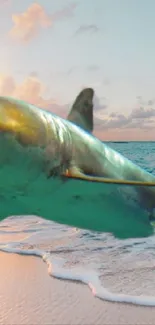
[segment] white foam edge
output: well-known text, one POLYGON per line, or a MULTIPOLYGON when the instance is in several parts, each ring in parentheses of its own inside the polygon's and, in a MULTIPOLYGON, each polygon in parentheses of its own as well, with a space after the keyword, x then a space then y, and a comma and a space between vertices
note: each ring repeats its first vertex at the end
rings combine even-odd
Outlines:
POLYGON ((87 285, 90 289, 93 295, 98 298, 105 301, 121 303, 125 303, 144 306, 155 306, 155 296, 146 296, 142 295, 140 296, 110 292, 109 290, 103 287, 98 276, 97 272, 93 271, 84 270, 83 268, 76 267, 72 268, 68 268, 64 267, 65 259, 51 256, 51 254, 43 251, 31 249, 27 250, 22 250, 18 248, 13 247, 10 245, 5 245, 0 247, 0 251, 11 253, 14 253, 22 255, 31 255, 41 257, 48 267, 48 271, 49 275, 55 278, 60 279, 73 281, 77 281, 87 285))

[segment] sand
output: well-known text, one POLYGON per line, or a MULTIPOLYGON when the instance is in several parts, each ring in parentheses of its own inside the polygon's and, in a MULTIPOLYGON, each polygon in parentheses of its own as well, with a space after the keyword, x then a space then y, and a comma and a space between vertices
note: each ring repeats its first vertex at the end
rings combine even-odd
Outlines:
POLYGON ((132 305, 104 302, 93 296, 88 287, 82 284, 61 280, 54 279, 47 274, 47 265, 39 258, 31 256, 25 256, 14 254, 0 253, 0 324, 6 325, 13 324, 30 324, 39 324, 43 325, 48 324, 108 324, 155 324, 155 307, 141 307, 132 305))

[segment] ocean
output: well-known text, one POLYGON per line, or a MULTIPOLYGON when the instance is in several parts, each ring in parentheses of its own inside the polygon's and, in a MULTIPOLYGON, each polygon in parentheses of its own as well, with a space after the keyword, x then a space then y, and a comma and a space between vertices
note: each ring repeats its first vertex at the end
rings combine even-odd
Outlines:
MULTIPOLYGON (((65 280, 78 281, 82 282, 88 285, 92 294, 104 300, 132 303, 134 304, 155 306, 155 235, 143 238, 131 238, 120 240, 110 233, 101 233, 83 230, 58 224, 35 216, 11 216, 4 220, 0 224, 0 250, 5 252, 29 255, 35 255, 43 259, 47 264, 48 275, 65 280)), ((150 172, 155 174, 155 142, 125 142, 119 143, 109 143, 109 145, 136 163, 150 172)))

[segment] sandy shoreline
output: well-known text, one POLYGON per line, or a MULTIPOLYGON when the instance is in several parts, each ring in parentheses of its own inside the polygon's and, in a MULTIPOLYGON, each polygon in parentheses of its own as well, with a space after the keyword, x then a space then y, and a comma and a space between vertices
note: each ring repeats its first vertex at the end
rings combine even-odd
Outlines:
POLYGON ((47 265, 39 258, 31 256, 23 256, 15 254, 0 253, 0 324, 6 325, 21 324, 38 324, 42 325, 51 324, 108 324, 112 325, 117 324, 155 324, 155 307, 142 307, 124 304, 104 302, 92 296, 90 289, 82 284, 61 280, 54 279, 47 274, 47 265))

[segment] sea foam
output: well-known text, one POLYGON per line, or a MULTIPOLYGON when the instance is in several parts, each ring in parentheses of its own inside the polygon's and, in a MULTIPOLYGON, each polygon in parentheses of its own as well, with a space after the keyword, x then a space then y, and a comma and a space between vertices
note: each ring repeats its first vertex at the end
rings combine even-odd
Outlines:
MULTIPOLYGON (((61 232, 56 231, 58 226, 49 222, 45 222, 40 218, 35 219, 33 216, 23 220, 18 217, 18 222, 15 217, 2 223, 0 230, 0 238, 2 239, 7 235, 23 234, 22 240, 2 241, 1 239, 0 250, 4 252, 36 256, 42 258, 47 265, 49 275, 55 278, 71 281, 78 281, 88 286, 94 296, 106 301, 127 303, 145 306, 155 306, 155 297, 140 295, 142 296, 117 293, 113 293, 104 286, 104 281, 100 282, 100 275, 98 271, 93 269, 88 266, 76 266, 76 262, 74 265, 68 265, 68 259, 58 255, 62 250, 63 243, 67 240, 67 244, 70 238, 72 243, 75 235, 76 237, 76 229, 64 227, 61 232), (47 250, 46 242, 49 234, 49 238, 51 233, 50 227, 54 235, 53 242, 57 240, 57 250, 53 247, 47 250), (44 245, 46 249, 43 249, 44 245), (58 243, 60 244, 58 248, 58 243)), ((144 238, 138 241, 143 245, 144 238)), ((128 243, 132 244, 133 240, 129 240, 128 243)), ((103 273, 103 281, 104 279, 104 271, 103 273)))

